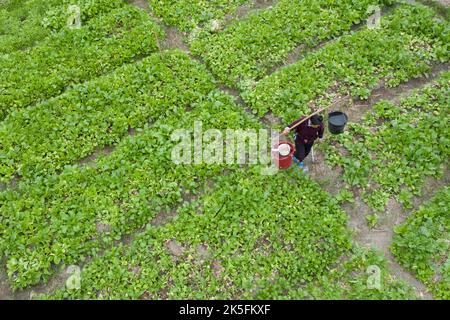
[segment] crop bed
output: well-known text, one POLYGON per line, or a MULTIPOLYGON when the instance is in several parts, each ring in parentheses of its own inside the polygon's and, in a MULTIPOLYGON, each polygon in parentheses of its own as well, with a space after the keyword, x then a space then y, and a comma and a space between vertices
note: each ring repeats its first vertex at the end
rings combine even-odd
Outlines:
POLYGON ((112 11, 91 20, 79 30, 73 30, 66 28, 52 35, 37 46, 27 51, 17 51, 3 56, 0 65, 2 72, 2 78, 0 84, 0 91, 2 95, 0 99, 0 119, 5 118, 11 111, 21 109, 57 95, 67 88, 112 70, 121 65, 158 50, 158 37, 162 37, 163 33, 153 22, 149 20, 144 12, 132 7, 124 7, 112 11))
POLYGON ((437 298, 450 300, 450 270, 449 259, 450 245, 449 241, 450 225, 449 213, 448 209, 450 205, 450 188, 446 187, 438 192, 436 196, 411 215, 406 222, 396 228, 396 232, 392 249, 393 253, 403 266, 411 270, 417 275, 419 279, 429 286, 437 298))
MULTIPOLYGON (((29 48, 50 36, 52 32, 59 31, 65 27, 70 16, 70 12, 67 10, 69 5, 74 3, 69 0, 27 0, 25 1, 19 0, 10 1, 0 9, 0 54, 5 54, 29 48)), ((120 0, 100 0, 96 1, 88 0, 78 0, 76 4, 80 7, 81 17, 80 16, 81 23, 86 23, 91 19, 98 15, 123 6, 124 2, 120 0)))
MULTIPOLYGON (((235 0, 157 1, 136 2, 146 11, 122 0, 80 0, 81 29, 67 27, 69 0, 10 0, 0 3, 0 251, 0 298, 20 297, 38 287, 40 299, 416 299, 423 296, 416 284, 394 269, 390 255, 364 246, 350 228, 364 214, 352 212, 352 205, 364 203, 380 213, 390 215, 389 199, 396 199, 411 216, 397 225, 390 250, 403 268, 425 285, 435 299, 448 299, 448 228, 449 220, 448 185, 430 199, 424 199, 425 180, 446 181, 449 155, 449 21, 432 7, 420 4, 401 4, 388 0, 340 1, 272 1, 271 7, 258 1, 235 0), (263 164, 198 163, 177 165, 170 155, 178 143, 171 138, 176 129, 192 129, 200 120, 204 131, 215 128, 224 137, 228 129, 267 129, 267 115, 287 122, 311 111, 311 107, 328 106, 339 97, 370 101, 362 119, 348 124, 345 134, 327 137, 317 152, 325 168, 341 168, 333 183, 344 187, 337 193, 328 192, 316 175, 307 176, 296 167, 267 176, 263 164), (442 68, 439 76, 422 88, 391 101, 370 102, 374 91, 397 87, 416 78, 424 79, 435 65, 442 68), (72 265, 81 267, 81 289, 73 289, 64 282, 50 286, 72 265), (366 19, 372 14, 371 5, 384 10, 380 28, 367 28, 366 19), (382 289, 370 288, 368 269, 378 267, 382 289), (174 40, 179 36, 185 42, 182 46, 174 40)), ((224 152, 230 149, 228 142, 223 144, 224 152)))
POLYGON ((381 80, 385 81, 387 86, 396 86, 403 82, 429 71, 431 64, 439 61, 444 62, 449 60, 449 41, 448 24, 436 17, 432 10, 425 7, 401 6, 382 20, 382 27, 376 30, 366 29, 342 37, 336 41, 327 45, 297 62, 266 77, 254 85, 250 85, 244 93, 244 97, 254 112, 261 116, 270 111, 275 115, 281 117, 288 123, 298 117, 298 113, 309 113, 308 102, 318 100, 318 105, 329 104, 329 98, 337 93, 347 93, 356 98, 368 99, 372 91, 381 80), (320 101, 321 97, 325 102, 320 101))
POLYGON ((56 3, 56 1, 26 1, 27 7, 23 7, 18 1, 10 2, 9 6, 5 6, 0 9, 0 54, 4 54, 29 47, 50 35, 51 31, 48 29, 41 26, 41 20, 44 15, 45 11, 52 7, 52 4, 56 3))
POLYGON ((213 72, 221 81, 230 86, 238 86, 266 75, 269 69, 285 59, 294 48, 301 45, 304 50, 316 46, 321 42, 335 37, 350 30, 352 26, 359 23, 372 13, 368 9, 370 5, 384 6, 385 1, 337 1, 321 0, 295 1, 281 0, 270 10, 259 11, 242 20, 232 24, 221 32, 205 32, 200 35, 192 42, 191 47, 192 52, 202 57, 213 72))
POLYGON ((450 133, 446 126, 450 122, 449 108, 450 72, 446 72, 435 83, 420 91, 415 93, 401 101, 398 105, 385 101, 380 102, 374 106, 374 112, 370 114, 360 123, 351 123, 348 132, 335 138, 327 151, 329 162, 333 165, 342 166, 344 170, 343 179, 351 186, 357 186, 363 190, 363 199, 373 208, 383 212, 390 197, 394 196, 407 208, 411 208, 411 200, 414 195, 420 195, 424 180, 428 176, 435 176, 439 177, 443 175, 443 166, 450 157, 450 133))

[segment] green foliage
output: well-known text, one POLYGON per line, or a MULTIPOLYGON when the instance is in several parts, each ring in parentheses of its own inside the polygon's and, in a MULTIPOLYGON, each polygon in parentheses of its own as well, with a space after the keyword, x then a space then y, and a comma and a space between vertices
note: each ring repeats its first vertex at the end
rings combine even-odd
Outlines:
POLYGON ((24 50, 35 45, 49 36, 53 33, 65 28, 69 17, 68 5, 73 4, 80 6, 81 20, 83 25, 96 16, 107 12, 115 8, 123 6, 125 2, 122 0, 79 0, 75 1, 69 0, 27 0, 25 1, 13 1, 7 6, 0 8, 0 54, 4 54, 19 50, 24 50))
POLYGON ((450 187, 445 187, 437 193, 435 197, 428 202, 422 205, 420 209, 414 213, 401 225, 396 228, 393 243, 391 249, 395 257, 403 266, 416 274, 418 278, 427 285, 436 298, 450 300, 450 259, 449 255, 450 249, 450 187))
POLYGON ((372 191, 363 193, 363 200, 372 208, 380 212, 384 211, 385 208, 388 202, 390 197, 390 193, 384 189, 377 189, 372 191))
POLYGON ((77 5, 80 9, 80 13, 81 23, 83 24, 95 17, 102 15, 115 9, 123 7, 125 5, 125 1, 121 0, 79 0, 75 1, 71 0, 60 0, 58 6, 47 12, 41 23, 42 26, 53 31, 58 31, 65 28, 70 17, 69 5, 77 5))
POLYGON ((90 154, 97 148, 115 144, 128 134, 129 127, 137 129, 162 116, 171 115, 178 110, 186 108, 191 103, 210 92, 214 87, 213 80, 202 66, 194 62, 185 54, 178 51, 168 51, 148 57, 137 63, 124 66, 107 75, 77 86, 58 97, 31 108, 20 110, 10 115, 0 126, 0 149, 2 153, 0 160, 0 180, 8 181, 15 175, 32 178, 58 172, 65 166, 90 154))
POLYGON ((314 282, 305 287, 298 290, 297 298, 302 299, 314 299, 337 300, 347 299, 350 300, 394 300, 417 299, 417 295, 411 287, 403 282, 392 277, 389 273, 386 261, 381 254, 373 250, 369 250, 355 246, 352 250, 347 259, 332 269, 328 274, 324 275, 314 282), (375 266, 379 268, 380 272, 380 288, 372 287, 368 286, 368 279, 370 275, 369 270, 370 266, 375 266))
POLYGON ((91 20, 80 29, 65 29, 51 36, 37 46, 27 51, 19 51, 4 55, 0 61, 0 68, 2 75, 0 86, 0 120, 12 111, 20 109, 57 95, 73 85, 90 79, 112 70, 121 65, 158 50, 158 38, 162 36, 162 30, 149 19, 146 13, 131 6, 126 6, 99 16, 91 20))
POLYGON ((148 226, 146 231, 135 238, 130 245, 109 251, 104 257, 97 258, 83 269, 81 290, 75 293, 62 289, 52 298, 93 298, 97 299, 132 298, 136 299, 146 293, 148 299, 223 299, 238 298, 253 299, 266 290, 267 283, 287 282, 295 287, 311 282, 320 275, 327 273, 330 265, 350 248, 349 237, 345 229, 346 215, 319 186, 309 180, 296 171, 292 174, 297 180, 292 186, 284 181, 292 175, 286 172, 271 176, 260 175, 258 168, 234 171, 228 175, 215 178, 215 186, 208 190, 199 198, 179 208, 177 219, 159 228, 148 226), (176 257, 168 251, 167 243, 174 240, 184 249, 176 257), (199 247, 207 248, 207 254, 201 254, 199 247))
MULTIPOLYGON (((244 97, 255 113, 262 116, 270 111, 288 123, 300 114, 309 112, 308 102, 340 92, 349 92, 352 96, 366 99, 381 79, 385 79, 389 86, 394 86, 411 78, 416 77, 428 71, 431 63, 437 60, 448 61, 449 55, 448 22, 434 17, 432 10, 422 6, 401 5, 391 14, 382 20, 382 28, 373 30, 365 29, 342 37, 335 41, 308 55, 303 59, 266 77, 255 85, 245 88, 244 97)), ((329 105, 327 100, 321 104, 329 105)))
POLYGON ((340 204, 347 202, 352 203, 356 202, 353 194, 350 190, 346 189, 342 189, 335 197, 336 201, 340 204))
POLYGON ((245 82, 249 80, 254 80, 263 76, 273 67, 287 57, 288 53, 293 50, 296 46, 301 45, 306 49, 316 46, 322 41, 336 37, 346 31, 372 13, 368 11, 369 5, 382 5, 383 1, 376 1, 372 0, 358 1, 347 0, 343 1, 321 0, 294 1, 288 0, 281 0, 271 9, 256 12, 244 19, 232 24, 221 32, 203 32, 192 42, 191 49, 194 53, 202 57, 213 72, 221 81, 230 86, 237 86, 239 81, 245 82))
MULTIPOLYGON (((346 216, 339 205, 356 201, 350 189, 343 189, 333 198, 296 168, 270 176, 260 174, 263 167, 216 164, 174 164, 171 153, 178 142, 170 140, 175 129, 191 129, 199 119, 205 129, 219 129, 223 136, 227 129, 261 129, 261 125, 234 102, 232 97, 216 90, 216 83, 205 67, 176 50, 157 53, 163 31, 145 12, 119 0, 80 0, 82 28, 76 31, 66 27, 70 0, 13 0, 0 4, 0 182, 10 183, 16 177, 22 178, 18 185, 0 190, 0 260, 4 262, 11 287, 15 290, 46 282, 59 268, 74 264, 82 265, 81 290, 61 288, 42 298, 151 299, 401 299, 416 298, 410 287, 391 278, 384 259, 374 252, 352 246, 346 216), (369 288, 367 269, 372 266, 380 267, 382 289, 369 288), (113 145, 115 150, 87 164, 74 165, 77 161, 113 145), (133 233, 129 244, 117 244, 133 233)), ((391 87, 428 71, 432 62, 449 60, 448 22, 437 18, 433 11, 421 5, 401 5, 383 21, 382 29, 353 32, 327 45, 298 62, 255 83, 299 45, 306 51, 322 42, 344 34, 370 14, 366 9, 370 4, 391 5, 392 0, 336 1, 280 1, 272 8, 256 12, 222 30, 223 19, 249 0, 148 1, 153 15, 185 31, 192 31, 192 52, 202 57, 221 81, 240 88, 254 112, 263 115, 269 110, 288 121, 307 111, 306 103, 315 99, 318 105, 327 105, 334 94, 346 92, 366 100, 381 78, 391 87)), ((363 199, 372 207, 382 211, 391 196, 410 208, 425 176, 439 176, 443 159, 448 159, 448 89, 450 73, 445 73, 440 81, 396 105, 381 101, 362 124, 349 124, 348 133, 329 139, 328 160, 344 168, 344 179, 350 186, 362 188, 363 199), (344 147, 348 156, 339 154, 344 147)), ((438 298, 449 298, 448 188, 398 229, 392 251, 406 267, 417 272, 420 279, 430 286, 438 298)), ((377 215, 366 217, 372 228, 377 224, 377 215)))
MULTIPOLYGON (((0 193, 0 256, 7 259, 8 274, 13 288, 20 288, 43 281, 54 271, 53 266, 62 263, 67 265, 81 262, 88 256, 96 256, 101 248, 111 244, 125 234, 145 225, 159 212, 169 212, 178 205, 182 205, 186 196, 195 196, 199 190, 205 187, 206 179, 220 175, 225 166, 191 165, 177 165, 172 161, 171 152, 176 143, 169 138, 176 129, 193 127, 194 121, 202 119, 205 130, 211 128, 259 128, 258 124, 251 120, 232 102, 232 98, 221 93, 213 92, 208 95, 200 92, 196 94, 194 81, 187 81, 192 83, 192 89, 186 88, 186 95, 168 93, 175 99, 170 112, 152 125, 148 124, 134 136, 124 139, 112 154, 99 158, 95 166, 68 167, 60 174, 21 183, 18 187, 0 193), (192 109, 189 113, 182 105, 188 95, 197 97, 190 105, 192 109)), ((167 60, 173 59, 174 67, 187 68, 182 64, 185 56, 178 53, 167 54, 167 60)), ((162 64, 152 64, 156 59, 149 59, 147 66, 159 65, 160 69, 171 70, 162 64)), ((154 90, 146 99, 156 99, 161 93, 154 90)), ((173 82, 180 81, 175 73, 173 82)), ((190 74, 195 75, 192 68, 190 74)))
POLYGON ((42 19, 49 8, 58 4, 58 0, 29 0, 22 3, 12 3, 7 7, 0 7, 0 55, 18 50, 24 49, 31 46, 35 43, 49 36, 51 31, 40 25, 42 19))
POLYGON ((366 218, 369 228, 373 229, 374 228, 375 228, 378 222, 379 216, 375 214, 371 214, 373 215, 367 215, 366 218))
POLYGON ((349 184, 363 189, 363 199, 373 208, 379 211, 383 211, 389 199, 393 196, 406 208, 411 208, 412 196, 421 194, 421 188, 426 177, 430 176, 439 177, 442 173, 442 165, 449 156, 448 146, 450 142, 450 137, 447 127, 449 119, 449 101, 448 97, 450 73, 445 71, 437 81, 421 90, 402 100, 398 106, 386 101, 382 101, 374 106, 374 112, 366 117, 362 124, 349 124, 349 129, 345 134, 334 137, 330 137, 331 145, 328 149, 330 154, 327 160, 333 165, 344 167, 343 179, 349 184), (347 152, 343 153, 340 148, 344 148, 347 152))

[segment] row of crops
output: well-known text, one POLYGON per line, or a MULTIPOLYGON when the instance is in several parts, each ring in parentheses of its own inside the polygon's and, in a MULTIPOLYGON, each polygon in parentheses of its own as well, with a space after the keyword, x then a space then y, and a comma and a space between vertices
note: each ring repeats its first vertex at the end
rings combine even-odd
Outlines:
POLYGON ((348 185, 362 189, 362 197, 370 207, 383 212, 388 201, 393 196, 407 208, 411 208, 413 196, 420 196, 423 184, 427 177, 439 177, 443 175, 444 165, 450 157, 450 133, 447 127, 450 120, 449 106, 450 72, 445 72, 435 83, 403 99, 398 105, 385 101, 380 102, 373 107, 373 112, 369 114, 359 123, 351 123, 348 132, 342 135, 329 137, 332 141, 327 151, 327 160, 334 166, 340 166, 344 169, 343 178, 348 185))
MULTIPOLYGON (((307 111, 306 102, 325 97, 321 103, 330 103, 330 88, 366 99, 381 79, 391 87, 427 72, 434 63, 448 61, 448 24, 425 6, 400 5, 384 18, 381 29, 349 31, 371 14, 368 5, 391 6, 392 1, 277 1, 272 8, 257 11, 239 22, 231 20, 223 30, 203 29, 192 38, 191 51, 205 61, 204 66, 178 50, 159 51, 159 42, 165 35, 155 17, 188 33, 237 11, 240 5, 251 5, 247 0, 184 1, 148 1, 152 16, 119 0, 79 1, 83 21, 81 29, 66 28, 67 7, 72 1, 26 1, 29 11, 13 0, 0 7, 0 16, 8 19, 0 22, 0 43, 5 45, 0 60, 0 182, 9 187, 0 192, 0 260, 5 266, 10 286, 15 290, 46 282, 68 264, 83 265, 81 290, 60 289, 44 298, 361 298, 388 299, 417 297, 410 287, 391 278, 384 259, 374 252, 354 246, 347 228, 347 218, 338 198, 331 197, 318 185, 294 169, 274 176, 261 175, 259 166, 201 165, 175 165, 170 154, 176 143, 169 138, 175 129, 190 128, 201 119, 204 129, 262 129, 262 125, 236 105, 232 97, 216 89, 218 81, 240 89, 250 108, 261 117, 270 111, 288 121, 307 111), (368 290, 366 269, 372 265, 381 266, 383 290, 368 290), (296 47, 300 47, 305 57, 288 67, 269 74, 296 47), (115 150, 84 166, 78 161, 111 145, 115 150), (167 215, 176 217, 161 225, 156 222, 167 215), (313 52, 317 44, 341 36, 313 52), (131 234, 135 234, 129 244, 119 244, 131 234), (17 187, 9 184, 19 178, 17 187)), ((365 198, 379 209, 388 197, 395 196, 406 205, 418 191, 425 176, 441 174, 449 138, 444 125, 448 120, 448 93, 449 73, 433 85, 397 106, 386 102, 377 105, 373 114, 338 141, 355 150, 354 159, 365 163, 355 184, 353 163, 341 159, 336 149, 329 158, 337 165, 346 164, 344 178, 349 184, 364 187, 369 169, 381 174, 369 177, 383 185, 365 198), (389 147, 382 156, 393 161, 388 167, 370 157, 370 151, 378 151, 378 143, 389 147), (399 166, 406 170, 408 182, 392 179, 392 170, 399 166), (418 154, 405 148, 417 138, 418 154), (424 153, 433 155, 430 161, 416 160, 424 153), (356 155, 357 149, 367 148, 366 153, 356 155), (393 142, 395 135, 402 135, 402 141, 393 142)), ((396 252, 401 262, 413 270, 417 267, 407 249, 413 246, 405 226, 396 252)), ((427 284, 431 273, 427 269, 418 276, 427 284)), ((429 266, 429 257, 420 264, 421 271, 429 266)))
POLYGON ((413 290, 402 283, 391 279, 385 268, 386 262, 377 254, 357 247, 351 248, 349 235, 346 230, 346 215, 332 199, 315 184, 297 172, 292 174, 297 180, 294 186, 285 183, 286 175, 263 177, 258 172, 237 170, 229 175, 215 179, 215 188, 206 190, 203 195, 178 209, 177 217, 162 227, 147 226, 146 230, 135 237, 130 244, 115 247, 86 265, 81 274, 81 290, 63 289, 41 298, 53 299, 66 298, 190 299, 277 299, 296 298, 300 299, 359 298, 388 299, 415 298, 413 290), (383 290, 367 290, 367 267, 373 264, 379 265, 382 269, 383 290), (341 266, 329 268, 344 254, 352 257, 341 266), (301 200, 302 210, 295 210, 301 200))
POLYGON ((450 197, 450 188, 447 186, 438 192, 435 197, 421 207, 418 211, 411 215, 405 223, 397 227, 392 250, 398 261, 409 270, 416 274, 419 279, 428 286, 437 298, 450 300, 450 243, 449 239, 450 229, 450 219, 449 215, 450 197))
POLYGON ((294 64, 280 70, 263 79, 244 92, 244 97, 252 109, 261 116, 269 111, 289 122, 297 117, 299 113, 308 113, 307 105, 309 101, 325 97, 325 104, 336 93, 349 94, 353 97, 367 99, 378 83, 383 80, 386 85, 392 87, 427 72, 432 63, 449 61, 449 43, 448 23, 436 17, 432 10, 421 6, 403 6, 396 9, 381 21, 382 25, 380 29, 365 29, 340 38, 336 41, 327 45, 294 64))
MULTIPOLYGON (((193 36, 189 44, 193 54, 201 58, 217 78, 226 85, 240 89, 243 98, 254 112, 261 116, 269 111, 289 122, 298 116, 298 112, 308 112, 306 106, 309 101, 326 97, 324 104, 330 101, 330 94, 345 93, 364 99, 369 97, 373 88, 383 81, 389 86, 394 86, 427 72, 433 63, 449 61, 448 51, 449 36, 448 22, 431 8, 420 5, 401 5, 393 1, 302 1, 282 1, 265 10, 257 10, 241 20, 231 21, 218 30, 206 28, 193 36), (374 13, 370 8, 376 7, 387 10, 379 28, 368 28, 363 23, 356 32, 349 32, 374 13), (270 73, 296 49, 303 54, 304 58, 272 74, 270 73), (311 49, 320 47, 311 54, 311 49), (337 41, 332 40, 343 34, 337 41)), ((177 24, 176 20, 168 23, 177 24)), ((159 13, 164 18, 165 14, 159 13)))
POLYGON ((24 49, 45 38, 50 35, 51 30, 39 26, 45 13, 51 5, 51 1, 46 2, 40 1, 27 1, 27 7, 22 6, 18 1, 14 2, 10 2, 8 6, 4 5, 0 10, 0 54, 5 54, 15 50, 24 49))
POLYGON ((67 168, 63 173, 21 185, 14 189, 3 192, 0 197, 1 227, 2 233, 0 250, 7 259, 8 273, 14 287, 22 287, 39 282, 52 272, 52 266, 63 262, 67 264, 79 262, 89 256, 95 256, 102 246, 110 244, 125 234, 143 226, 161 211, 169 211, 178 204, 183 203, 183 197, 191 195, 204 188, 205 179, 219 174, 224 167, 197 166, 191 167, 174 165, 171 158, 171 151, 176 142, 170 143, 170 135, 181 125, 190 128, 195 120, 202 119, 204 127, 223 128, 243 128, 257 125, 246 118, 244 113, 233 104, 231 98, 216 92, 209 94, 199 94, 196 101, 190 102, 194 110, 188 112, 180 106, 177 110, 172 110, 171 115, 160 119, 135 136, 124 139, 110 156, 100 158, 94 166, 77 167, 67 168))
POLYGON ((221 32, 201 33, 191 43, 192 52, 202 57, 208 66, 221 81, 230 86, 244 85, 247 81, 261 78, 273 67, 278 63, 284 60, 293 49, 301 45, 303 50, 316 46, 323 41, 331 39, 351 29, 351 27, 361 22, 374 12, 368 10, 369 6, 376 5, 383 6, 387 1, 376 1, 372 0, 360 1, 342 1, 318 0, 297 1, 281 0, 270 10, 259 11, 255 14, 251 14, 246 18, 230 25, 221 32))
MULTIPOLYGON (((49 0, 45 1, 39 0, 9 0, 0 6, 0 54, 6 54, 14 51, 26 49, 32 47, 45 39, 55 32, 65 28, 72 13, 68 10, 68 6, 76 3, 70 0, 49 0)), ((93 18, 99 15, 120 7, 124 6, 124 1, 120 0, 77 0, 76 5, 80 6, 81 20, 83 25, 93 18)))
POLYGON ((117 69, 112 73, 74 87, 63 94, 35 107, 18 111, 10 115, 0 126, 1 148, 4 152, 0 164, 1 179, 9 182, 14 175, 30 178, 41 177, 58 172, 64 167, 90 154, 97 148, 115 144, 128 134, 128 128, 140 128, 164 115, 171 115, 178 110, 187 107, 199 98, 208 94, 214 87, 213 79, 201 65, 195 63, 184 54, 177 51, 167 51, 149 56, 137 63, 126 65, 117 69))
POLYGON ((171 1, 149 0, 148 2, 153 14, 161 18, 167 24, 176 26, 181 30, 187 32, 192 31, 196 28, 215 19, 222 19, 225 15, 235 13, 240 5, 250 4, 251 0, 187 0, 171 1))
MULTIPOLYGON (((143 84, 145 75, 136 70, 141 64, 130 64, 104 77, 74 87, 58 97, 41 103, 30 109, 24 108, 15 112, 0 124, 1 150, 5 150, 0 162, 0 181, 7 182, 15 176, 30 178, 51 173, 91 153, 95 148, 115 143, 126 134, 128 127, 139 128, 167 108, 162 102, 145 96, 145 90, 154 90, 163 84, 164 68, 161 63, 161 76, 151 77, 149 82, 143 84)), ((343 90, 350 90, 357 96, 367 97, 379 80, 384 79, 391 87, 427 71, 436 60, 448 61, 448 53, 442 21, 430 19, 431 11, 423 7, 404 7, 397 10, 389 17, 389 21, 382 30, 365 30, 346 36, 301 60, 297 63, 262 80, 245 96, 253 110, 261 115, 269 110, 287 120, 291 120, 300 114, 308 111, 306 106, 308 101, 325 95, 337 81, 343 90)), ((13 95, 2 95, 7 107, 12 98, 15 102, 33 99, 33 94, 43 96, 42 86, 50 86, 49 96, 61 91, 68 78, 61 76, 65 67, 64 61, 55 67, 60 71, 46 78, 36 75, 36 89, 31 85, 25 87, 17 86, 17 81, 23 81, 22 72, 10 62, 16 81, 11 81, 7 90, 21 97, 18 101, 13 95), (29 91, 25 96, 23 90, 29 91)), ((137 45, 148 53, 157 49, 155 35, 147 31, 146 36, 152 45, 140 41, 137 45)), ((126 55, 135 56, 141 49, 135 49, 117 56, 121 64, 126 55)), ((86 68, 86 77, 99 70, 86 68)), ((100 64, 91 54, 86 56, 95 64, 100 64)), ((42 66, 36 69, 37 73, 49 72, 42 66)), ((145 22, 150 31, 158 27, 145 22)), ((34 77, 32 69, 27 71, 27 75, 34 77)), ((189 72, 182 63, 179 69, 189 72)), ((70 79, 75 73, 67 71, 70 79)), ((177 83, 171 92, 177 92, 176 86, 181 84, 177 83)), ((73 53, 78 63, 79 54, 73 53)), ((66 70, 74 70, 72 65, 66 70)), ((82 68, 76 72, 84 73, 82 68)), ((111 47, 117 50, 117 44, 111 47)), ((213 86, 213 79, 208 86, 213 86)), ((154 64, 155 60, 146 63, 154 64)))
POLYGON ((11 111, 21 110, 26 107, 60 94, 66 89, 76 84, 104 74, 125 63, 130 62, 140 57, 148 55, 158 49, 158 37, 162 37, 162 31, 150 20, 144 12, 131 6, 115 9, 90 20, 80 29, 65 29, 50 36, 34 47, 25 51, 17 51, 4 55, 0 62, 2 73, 0 107, 0 119, 4 119, 11 111))

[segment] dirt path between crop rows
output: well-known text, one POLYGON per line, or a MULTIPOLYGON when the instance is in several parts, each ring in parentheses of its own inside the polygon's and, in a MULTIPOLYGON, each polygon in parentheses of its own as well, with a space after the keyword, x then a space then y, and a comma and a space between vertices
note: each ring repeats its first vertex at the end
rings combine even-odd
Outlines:
MULTIPOLYGON (((28 300, 39 294, 49 294, 64 286, 70 274, 67 272, 67 268, 62 266, 55 266, 53 270, 54 274, 44 283, 27 287, 26 289, 12 290, 9 284, 6 267, 6 261, 1 261, 0 270, 0 300, 28 300)), ((170 49, 179 49, 187 53, 190 57, 194 59, 190 54, 189 47, 185 42, 187 36, 180 32, 177 28, 165 25, 161 20, 151 15, 147 1, 143 0, 133 0, 128 2, 148 12, 151 16, 164 30, 166 34, 166 39, 160 42, 160 46, 161 50, 170 49)), ((101 156, 105 156, 110 154, 115 150, 115 146, 107 146, 102 148, 98 148, 91 154, 78 161, 78 165, 95 166, 97 159, 101 156)), ((170 212, 161 212, 157 214, 155 218, 151 220, 150 224, 160 227, 170 222, 177 214, 177 208, 173 208, 170 212)), ((129 243, 139 234, 145 229, 141 228, 123 236, 115 245, 123 244, 125 245, 129 243)), ((9 188, 14 188, 20 180, 20 177, 15 177, 11 183, 7 184, 0 184, 0 191, 9 188)), ((93 257, 89 257, 85 262, 77 264, 81 269, 91 261, 93 257)), ((261 2, 267 3, 272 1, 257 0, 256 7, 261 8, 264 6, 261 2)), ((135 135, 135 128, 129 128, 128 133, 131 136, 135 135)), ((251 11, 246 8, 241 8, 240 15, 251 11)), ((183 195, 184 199, 188 201, 192 200, 189 195, 183 195)), ((108 249, 104 249, 97 257, 101 257, 108 249)), ((248 9, 253 8, 250 5, 248 9)))
MULTIPOLYGON (((64 287, 67 280, 70 277, 69 266, 60 265, 53 268, 53 273, 45 283, 29 286, 26 288, 13 291, 9 285, 6 267, 6 261, 0 261, 0 300, 29 300, 38 295, 46 295, 64 287)), ((100 258, 111 249, 120 245, 128 246, 136 237, 145 232, 147 225, 143 227, 136 229, 129 233, 121 236, 120 240, 116 240, 111 246, 102 248, 95 257, 100 258)), ((171 222, 178 214, 178 210, 181 206, 175 206, 168 211, 164 210, 159 212, 149 221, 148 225, 156 227, 162 227, 171 222)), ((190 194, 186 192, 182 192, 182 197, 184 202, 191 202, 202 196, 204 192, 213 188, 211 181, 207 181, 203 190, 195 195, 190 194)), ((110 226, 98 222, 97 227, 98 232, 109 232, 110 226)), ((95 258, 90 256, 84 261, 75 265, 81 270, 95 258)), ((172 248, 178 244, 172 240, 167 243, 168 249, 173 255, 172 248)), ((199 247, 200 251, 205 248, 199 247)))
MULTIPOLYGON (((389 250, 389 246, 392 239, 393 227, 404 220, 411 212, 406 213, 399 205, 393 202, 389 204, 388 213, 393 213, 394 220, 381 220, 381 229, 370 230, 364 218, 365 214, 369 209, 359 199, 354 206, 348 206, 344 208, 350 217, 349 227, 355 231, 355 241, 361 244, 373 246, 384 253, 390 265, 390 269, 396 277, 404 280, 414 287, 426 300, 433 297, 426 292, 424 285, 417 280, 396 263, 389 250)), ((412 80, 393 89, 387 89, 381 84, 368 101, 355 101, 350 109, 344 109, 349 113, 350 121, 358 121, 365 112, 369 111, 372 105, 381 99, 397 101, 401 93, 420 87, 429 82, 443 70, 448 70, 449 65, 436 65, 428 79, 424 77, 412 80)), ((14 292, 9 288, 4 260, 0 269, 0 299, 30 299, 36 294, 47 294, 63 286, 68 276, 66 268, 59 268, 51 278, 45 283, 14 292)), ((187 42, 188 34, 184 34, 174 27, 168 26, 160 19, 152 15, 146 0, 129 0, 128 2, 147 11, 152 17, 166 32, 166 39, 160 43, 161 49, 179 49, 185 52, 193 59, 205 65, 199 57, 192 56, 187 42)), ((317 151, 317 161, 315 165, 308 164, 311 168, 311 178, 319 182, 325 190, 332 194, 336 194, 342 180, 339 171, 331 169, 325 164, 323 154, 317 151)), ((256 0, 238 8, 235 14, 225 17, 226 24, 239 20, 256 10, 268 8, 277 1, 267 0, 256 0)), ((430 198, 437 190, 439 186, 448 184, 450 175, 447 168, 444 179, 437 181, 430 179, 426 184, 424 195, 421 199, 415 199, 415 209, 426 199, 430 198)), ((256 118, 241 97, 239 91, 219 84, 218 89, 231 95, 235 98, 237 104, 244 108, 251 117, 256 118)), ((97 150, 91 155, 79 161, 80 165, 94 165, 99 155, 107 155, 114 150, 114 146, 97 150)), ((169 222, 176 214, 176 208, 170 212, 163 212, 157 215, 150 223, 157 226, 162 226, 169 222)), ((302 50, 300 46, 289 54, 285 61, 271 71, 272 72, 301 59, 302 50)), ((114 245, 131 243, 129 242, 144 229, 138 229, 123 237, 114 245)), ((262 119, 257 118, 266 126, 281 122, 276 118, 269 115, 262 119)), ((344 108, 349 101, 344 98, 338 108, 344 108)), ((308 51, 314 51, 330 41, 327 41, 308 51)), ((90 258, 79 266, 85 266, 92 259, 90 258)), ((129 134, 134 136, 134 130, 130 127, 129 134)), ((0 189, 12 186, 0 185, 0 189)))
MULTIPOLYGON (((428 292, 427 288, 410 273, 397 263, 390 250, 390 248, 394 234, 394 228, 400 224, 424 203, 434 196, 442 186, 450 185, 450 171, 447 166, 444 171, 444 177, 441 179, 427 178, 422 191, 422 196, 413 199, 413 209, 409 210, 405 210, 399 203, 392 199, 388 203, 386 210, 383 213, 377 212, 379 219, 376 228, 372 229, 367 225, 366 216, 375 213, 362 200, 358 194, 355 197, 355 203, 345 204, 341 207, 349 215, 348 227, 353 234, 353 239, 359 244, 368 248, 372 247, 383 253, 388 262, 390 271, 395 277, 404 281, 411 285, 416 291, 418 295, 424 299, 433 299, 432 295, 428 292)), ((310 169, 309 174, 312 179, 319 183, 323 189, 332 195, 335 195, 345 187, 342 178, 342 171, 338 168, 331 168, 325 161, 324 154, 316 150, 316 160, 313 165, 310 156, 305 162, 310 169)))

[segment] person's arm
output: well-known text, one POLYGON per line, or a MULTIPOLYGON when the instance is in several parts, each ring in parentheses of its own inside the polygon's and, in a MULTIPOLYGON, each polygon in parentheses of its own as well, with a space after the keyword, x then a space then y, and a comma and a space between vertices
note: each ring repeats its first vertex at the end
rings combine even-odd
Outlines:
POLYGON ((285 135, 289 134, 289 133, 291 130, 291 128, 298 124, 300 122, 305 118, 303 115, 302 117, 292 123, 284 129, 283 134, 285 135))

